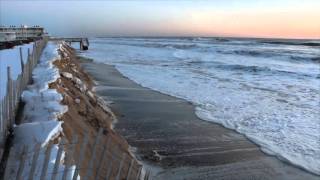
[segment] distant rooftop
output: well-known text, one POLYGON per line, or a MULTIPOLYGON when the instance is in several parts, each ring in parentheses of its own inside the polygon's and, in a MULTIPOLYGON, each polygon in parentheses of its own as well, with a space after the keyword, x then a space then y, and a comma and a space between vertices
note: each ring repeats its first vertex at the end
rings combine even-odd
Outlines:
POLYGON ((0 28, 44 28, 38 25, 31 26, 23 25, 17 26, 11 25, 7 26, 3 25, 0 25, 0 28))

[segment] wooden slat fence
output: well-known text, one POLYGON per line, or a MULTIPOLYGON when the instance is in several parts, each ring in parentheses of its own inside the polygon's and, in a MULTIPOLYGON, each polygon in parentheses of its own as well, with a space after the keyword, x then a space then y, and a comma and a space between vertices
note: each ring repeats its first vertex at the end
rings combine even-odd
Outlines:
POLYGON ((59 150, 53 151, 53 141, 44 147, 37 145, 33 147, 24 146, 18 154, 18 162, 13 165, 12 164, 6 167, 6 173, 5 178, 9 180, 12 179, 44 179, 59 180, 70 179, 74 180, 79 178, 85 180, 151 180, 150 171, 143 170, 142 165, 130 154, 118 148, 121 146, 111 139, 112 136, 102 129, 94 136, 96 137, 90 137, 89 133, 85 133, 82 137, 73 136, 71 142, 63 138, 55 145, 59 147, 59 150), (92 146, 89 145, 88 139, 92 139, 94 142, 92 146), (50 159, 50 152, 56 152, 53 155, 54 160, 50 159), (90 158, 84 158, 85 154, 86 153, 90 154, 90 158), (53 163, 49 169, 48 167, 48 163, 53 163), (26 159, 29 159, 30 164, 26 163, 26 159), (76 147, 81 147, 77 152, 76 147), (38 157, 42 157, 43 160, 39 160, 38 157), (38 173, 34 173, 35 169, 37 169, 38 173), (62 155, 64 151, 65 156, 62 155))
POLYGON ((1 99, 0 104, 0 157, 2 157, 2 151, 4 147, 4 144, 9 132, 15 122, 15 117, 18 106, 22 92, 26 87, 30 81, 32 77, 32 71, 35 66, 38 62, 40 58, 42 52, 47 42, 47 39, 43 39, 41 40, 35 41, 33 46, 32 53, 28 48, 28 54, 26 63, 23 62, 22 48, 20 47, 19 52, 20 50, 20 55, 21 73, 17 77, 17 79, 12 79, 11 68, 7 66, 7 76, 6 95, 1 99))

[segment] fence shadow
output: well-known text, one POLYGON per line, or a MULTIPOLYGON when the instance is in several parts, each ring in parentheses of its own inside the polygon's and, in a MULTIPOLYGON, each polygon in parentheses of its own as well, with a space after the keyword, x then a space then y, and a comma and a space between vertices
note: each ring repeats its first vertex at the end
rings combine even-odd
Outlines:
POLYGON ((5 179, 38 179, 42 180, 49 179, 53 180, 62 179, 70 179, 75 180, 79 178, 86 180, 100 180, 104 179, 111 180, 145 180, 150 179, 150 171, 146 171, 140 163, 130 154, 120 149, 121 145, 112 140, 112 135, 106 130, 100 128, 98 132, 93 136, 86 132, 83 136, 72 135, 72 141, 69 141, 63 137, 59 137, 59 142, 52 141, 44 147, 41 147, 41 144, 37 144, 33 147, 25 146, 14 152, 18 156, 9 156, 13 158, 6 168, 5 179))
MULTIPOLYGON (((137 180, 150 179, 150 171, 146 171, 134 156, 127 151, 113 136, 110 130, 100 128, 97 132, 91 133, 85 132, 81 134, 72 133, 71 138, 67 139, 63 135, 45 145, 40 144, 21 146, 11 148, 7 165, 5 170, 4 179, 8 180, 13 179, 41 179, 39 180, 49 179, 54 180, 59 179, 70 179, 74 180, 79 178, 87 180, 98 180, 102 179, 113 180, 137 180)), ((16 113, 19 105, 21 94, 30 82, 32 78, 32 71, 38 62, 42 52, 48 41, 46 38, 35 42, 31 53, 29 48, 26 63, 23 63, 22 49, 20 47, 20 59, 22 72, 18 76, 16 80, 12 79, 10 66, 7 69, 7 85, 6 94, 0 102, 0 152, 3 147, 6 139, 15 122, 16 113)), ((2 157, 2 151, 0 154, 2 157)))
POLYGON ((14 80, 12 77, 11 70, 10 66, 7 67, 7 78, 6 91, 5 96, 1 99, 0 104, 0 157, 2 157, 4 146, 10 130, 13 126, 15 122, 15 118, 18 108, 20 100, 21 95, 23 91, 32 79, 32 72, 39 60, 43 50, 47 43, 48 39, 46 38, 36 41, 33 43, 32 53, 28 47, 28 52, 27 59, 26 63, 23 62, 23 58, 22 47, 19 48, 20 54, 21 73, 16 77, 18 78, 14 80))

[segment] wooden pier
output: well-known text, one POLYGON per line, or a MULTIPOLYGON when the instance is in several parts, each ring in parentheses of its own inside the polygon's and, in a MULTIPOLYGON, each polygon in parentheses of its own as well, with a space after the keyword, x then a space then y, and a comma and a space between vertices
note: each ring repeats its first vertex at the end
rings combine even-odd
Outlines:
POLYGON ((70 43, 70 44, 74 42, 79 42, 80 44, 80 49, 83 50, 88 50, 89 46, 89 42, 88 38, 81 38, 83 37, 77 38, 56 38, 52 37, 51 39, 50 37, 50 40, 57 41, 64 41, 70 43))

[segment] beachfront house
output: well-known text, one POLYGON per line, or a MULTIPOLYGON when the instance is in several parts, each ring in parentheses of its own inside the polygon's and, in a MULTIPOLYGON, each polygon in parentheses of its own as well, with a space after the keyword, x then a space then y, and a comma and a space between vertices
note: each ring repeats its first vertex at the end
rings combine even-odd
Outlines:
POLYGON ((13 37, 13 34, 11 33, 15 33, 15 40, 34 40, 39 39, 45 34, 44 29, 44 28, 39 26, 35 26, 29 27, 25 25, 22 25, 18 27, 14 26, 0 26, 0 33, 8 33, 8 37, 10 33, 10 36, 13 37))
POLYGON ((16 39, 16 33, 14 32, 0 32, 0 42, 6 42, 15 41, 16 39))

